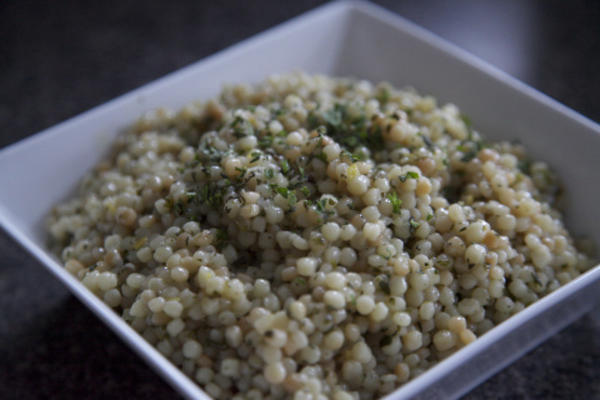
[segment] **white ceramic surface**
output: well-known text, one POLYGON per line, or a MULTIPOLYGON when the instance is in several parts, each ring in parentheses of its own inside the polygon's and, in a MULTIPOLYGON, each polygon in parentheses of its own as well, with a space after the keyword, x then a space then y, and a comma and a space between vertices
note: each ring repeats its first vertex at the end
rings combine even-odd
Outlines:
MULTIPOLYGON (((106 152, 114 136, 144 112, 160 106, 176 108, 194 100, 207 99, 216 94, 224 83, 258 81, 270 74, 299 70, 337 75, 349 75, 376 81, 385 79, 399 86, 410 85, 443 101, 454 101, 473 121, 476 128, 492 139, 518 139, 526 145, 534 157, 548 161, 558 172, 566 188, 566 222, 573 233, 584 234, 600 244, 600 230, 595 226, 600 219, 600 187, 595 185, 599 164, 596 154, 600 154, 600 126, 428 32, 376 6, 360 2, 336 2, 319 8, 245 41, 0 151, 0 225, 31 253, 177 390, 187 398, 204 399, 208 398, 199 388, 146 342, 120 318, 65 271, 45 249, 44 217, 54 204, 67 197, 79 180, 106 152)), ((464 393, 591 308, 600 300, 600 266, 534 304, 388 396, 389 399, 420 398, 454 398, 464 393)))

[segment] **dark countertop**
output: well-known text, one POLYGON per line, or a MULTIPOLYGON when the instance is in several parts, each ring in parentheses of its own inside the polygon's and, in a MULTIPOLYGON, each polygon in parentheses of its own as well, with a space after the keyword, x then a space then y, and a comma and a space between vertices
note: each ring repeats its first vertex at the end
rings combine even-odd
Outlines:
MULTIPOLYGON (((116 1, 99 2, 77 1, 50 2, 0 1, 0 148, 19 140, 316 6, 320 1, 280 2, 276 1, 236 2, 223 0, 214 3, 191 1, 175 3, 116 1)), ((174 392, 58 282, 11 239, 0 231, 0 399, 87 398, 179 398, 174 392)), ((600 3, 593 1, 435 1, 381 1, 384 5, 479 56, 596 121, 600 120, 600 108, 597 96, 600 86, 600 3)), ((600 398, 600 308, 594 310, 468 394, 464 399, 576 399, 600 398)))

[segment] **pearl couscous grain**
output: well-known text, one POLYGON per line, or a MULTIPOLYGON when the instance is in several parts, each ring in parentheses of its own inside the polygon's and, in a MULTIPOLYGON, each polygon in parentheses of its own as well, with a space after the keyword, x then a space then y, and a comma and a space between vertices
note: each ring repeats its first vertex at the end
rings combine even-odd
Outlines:
POLYGON ((259 85, 227 87, 216 100, 191 104, 176 112, 161 109, 146 115, 116 140, 112 155, 83 180, 78 196, 56 207, 48 219, 51 244, 70 271, 213 397, 226 399, 244 394, 249 398, 340 399, 371 399, 384 395, 589 268, 592 261, 576 249, 554 205, 559 194, 557 182, 546 163, 529 161, 521 145, 505 142, 487 144, 453 103, 439 106, 434 98, 381 83, 298 74, 271 77, 259 85))

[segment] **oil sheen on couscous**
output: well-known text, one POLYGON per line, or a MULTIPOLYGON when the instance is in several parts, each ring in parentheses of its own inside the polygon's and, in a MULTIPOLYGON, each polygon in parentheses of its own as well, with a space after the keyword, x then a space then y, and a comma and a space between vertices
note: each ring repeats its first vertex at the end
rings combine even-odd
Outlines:
POLYGON ((49 217, 50 245, 72 273, 212 397, 223 399, 373 399, 385 395, 589 268, 592 262, 576 249, 554 205, 561 191, 546 163, 529 161, 521 145, 505 142, 487 143, 454 104, 438 105, 435 98, 382 83, 297 73, 271 77, 259 84, 226 87, 217 99, 189 105, 176 112, 161 109, 144 116, 116 140, 112 153, 83 180, 75 197, 54 209, 49 217))

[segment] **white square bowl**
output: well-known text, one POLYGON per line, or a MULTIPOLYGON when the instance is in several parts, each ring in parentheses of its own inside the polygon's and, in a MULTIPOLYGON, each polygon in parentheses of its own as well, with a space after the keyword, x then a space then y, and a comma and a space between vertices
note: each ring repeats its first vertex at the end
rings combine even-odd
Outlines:
MULTIPOLYGON (((576 234, 583 234, 599 244, 600 188, 596 183, 600 147, 600 126, 480 60, 407 21, 379 7, 364 2, 337 2, 319 8, 265 32, 0 151, 0 225, 29 251, 169 383, 187 398, 208 399, 207 395, 78 281, 66 272, 45 247, 44 218, 54 204, 67 197, 85 172, 98 162, 108 149, 115 136, 145 111, 161 106, 178 108, 193 100, 207 99, 217 94, 223 83, 259 81, 270 74, 300 70, 336 75, 350 75, 375 81, 386 80, 398 86, 410 85, 445 102, 452 101, 471 117, 476 128, 492 139, 519 140, 526 145, 533 157, 547 161, 555 168, 565 186, 567 226, 576 234)), ((600 265, 527 308, 389 395, 388 399, 423 398, 454 398, 466 392, 593 307, 600 299, 600 265)))

